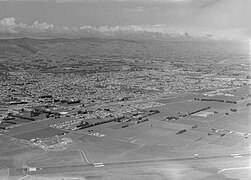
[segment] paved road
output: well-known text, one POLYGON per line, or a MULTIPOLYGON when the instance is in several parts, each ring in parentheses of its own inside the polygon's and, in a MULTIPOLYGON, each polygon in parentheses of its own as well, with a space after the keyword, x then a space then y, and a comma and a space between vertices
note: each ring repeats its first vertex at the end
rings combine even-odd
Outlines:
MULTIPOLYGON (((171 159, 160 159, 146 160, 130 161, 118 162, 104 163, 100 162, 92 164, 82 165, 62 166, 56 166, 44 167, 33 172, 29 172, 22 168, 15 171, 18 173, 23 174, 24 171, 26 175, 47 174, 55 173, 68 172, 75 172, 82 171, 80 172, 89 171, 99 171, 103 169, 103 168, 107 169, 107 168, 111 169, 120 168, 136 167, 151 166, 160 165, 161 163, 176 162, 184 163, 189 164, 203 163, 207 162, 204 160, 216 160, 214 161, 220 160, 224 162, 226 160, 237 160, 237 159, 230 155, 220 155, 218 156, 210 156, 194 158, 194 157, 185 158, 171 159)), ((243 157, 249 157, 251 154, 249 153, 247 154, 238 154, 238 156, 243 157)))
POLYGON ((79 151, 82 158, 87 164, 91 164, 90 163, 84 151, 82 150, 77 150, 79 151))

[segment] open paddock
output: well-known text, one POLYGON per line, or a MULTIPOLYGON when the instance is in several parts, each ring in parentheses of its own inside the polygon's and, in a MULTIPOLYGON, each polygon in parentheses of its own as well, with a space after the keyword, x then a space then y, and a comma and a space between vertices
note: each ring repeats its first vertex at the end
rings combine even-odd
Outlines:
MULTIPOLYGON (((234 105, 234 107, 232 107, 230 106, 224 109, 218 108, 212 106, 210 109, 211 112, 216 112, 215 116, 216 114, 217 116, 225 114, 227 111, 228 113, 231 108, 236 108, 238 107, 234 105)), ((214 115, 208 115, 207 118, 209 118, 214 115)))
POLYGON ((210 135, 208 137, 208 132, 212 132, 210 131, 206 131, 204 132, 191 130, 179 135, 180 138, 184 138, 185 139, 190 140, 192 141, 191 145, 206 144, 207 144, 216 140, 220 138, 223 138, 219 136, 221 135, 216 134, 210 135))
POLYGON ((18 139, 23 139, 28 140, 35 139, 37 138, 42 139, 58 135, 61 135, 68 132, 66 131, 61 130, 48 127, 49 128, 45 128, 37 130, 19 134, 14 135, 13 137, 17 138, 18 139))
POLYGON ((197 128, 190 129, 193 131, 197 132, 201 132, 205 133, 212 132, 212 131, 211 127, 205 126, 201 126, 199 124, 197 128))
POLYGON ((147 131, 142 131, 140 135, 131 140, 132 143, 137 144, 140 146, 145 146, 155 144, 162 143, 162 139, 164 139, 176 133, 177 132, 172 129, 160 128, 154 126, 154 127, 149 128, 147 131))
POLYGON ((70 132, 65 135, 61 138, 60 139, 64 138, 68 138, 75 142, 79 139, 78 138, 82 137, 83 135, 84 134, 80 134, 75 131, 74 132, 70 132))
POLYGON ((170 147, 175 148, 179 148, 183 146, 190 145, 188 144, 194 143, 194 141, 190 139, 182 137, 181 137, 178 135, 174 134, 166 137, 161 138, 161 141, 158 142, 158 144, 167 145, 170 147))
POLYGON ((242 151, 243 150, 239 148, 235 148, 231 147, 231 149, 229 146, 225 146, 214 144, 209 143, 199 146, 196 148, 190 150, 191 154, 198 153, 200 157, 201 156, 206 156, 223 155, 237 153, 238 151, 238 153, 242 151))
POLYGON ((161 96, 160 100, 161 99, 166 99, 177 98, 178 96, 178 94, 171 94, 173 95, 169 94, 171 95, 167 95, 161 96))
POLYGON ((186 102, 169 105, 161 106, 163 107, 153 108, 155 109, 159 111, 160 111, 160 113, 149 116, 148 119, 151 120, 159 121, 166 120, 168 116, 169 117, 178 117, 181 115, 186 115, 188 116, 184 117, 180 117, 180 119, 190 117, 194 119, 198 119, 200 122, 201 120, 203 121, 207 120, 209 118, 210 120, 215 118, 215 116, 219 116, 219 113, 215 115, 213 111, 211 111, 211 108, 204 111, 201 109, 211 107, 207 104, 202 104, 199 102, 192 101, 190 102, 186 102), (196 114, 201 113, 203 116, 205 111, 207 113, 207 117, 195 116, 196 114), (188 114, 188 113, 192 113, 198 111, 198 110, 202 110, 202 111, 195 114, 188 115, 188 114))
MULTIPOLYGON (((194 115, 187 116, 183 118, 178 119, 177 122, 180 121, 185 120, 183 121, 188 120, 194 121, 199 123, 202 122, 200 123, 206 122, 204 123, 214 121, 214 120, 219 118, 222 117, 218 114, 211 114, 213 115, 209 115, 208 117, 192 116, 194 115)), ((222 115, 224 115, 223 113, 222 115)))
POLYGON ((170 104, 166 104, 166 105, 159 107, 153 109, 156 109, 160 111, 160 112, 164 112, 168 114, 168 113, 171 114, 177 113, 181 112, 179 113, 184 113, 193 112, 200 109, 208 107, 209 106, 204 106, 201 104, 195 101, 186 101, 184 102, 178 102, 170 104))
POLYGON ((148 119, 152 121, 162 121, 166 120, 167 117, 172 117, 170 116, 177 117, 178 115, 178 113, 174 113, 170 112, 160 111, 161 112, 153 115, 148 116, 148 119))
MULTIPOLYGON (((0 172, 2 172, 2 173, 6 171, 4 170, 8 170, 8 168, 15 168, 14 161, 13 159, 0 159, 0 172)), ((0 174, 1 176, 1 173, 0 174)))
POLYGON ((35 148, 28 146, 30 147, 27 147, 23 146, 25 147, 21 147, 14 149, 9 149, 9 150, 2 153, 1 152, 1 156, 9 157, 10 158, 15 158, 13 157, 21 155, 23 154, 33 152, 31 151, 35 150, 35 148))
MULTIPOLYGON (((247 118, 243 119, 237 123, 240 125, 242 125, 250 127, 251 125, 251 119, 250 121, 251 118, 248 114, 247 118)), ((251 112, 250 111, 250 113, 251 113, 251 112)))
MULTIPOLYGON (((101 119, 97 118, 83 119, 83 122, 89 122, 87 123, 92 124, 99 123, 109 121, 115 119, 113 117, 109 117, 107 118, 99 118, 101 119)), ((108 124, 112 122, 107 122, 108 123, 99 124, 101 125, 106 124, 109 123, 108 124)))
POLYGON ((179 137, 181 137, 185 139, 193 141, 195 143, 208 143, 220 137, 216 134, 208 136, 208 133, 212 133, 212 131, 210 127, 201 125, 198 125, 198 127, 193 129, 188 129, 187 132, 180 134, 179 133, 179 137))
POLYGON ((179 119, 175 121, 172 121, 172 123, 186 125, 190 125, 190 127, 191 127, 195 125, 200 126, 198 127, 202 126, 204 127, 208 127, 208 123, 207 122, 199 121, 194 120, 194 119, 185 118, 183 119, 179 119))
POLYGON ((8 154, 13 151, 13 152, 16 151, 18 152, 19 150, 25 148, 26 146, 27 145, 19 144, 18 144, 12 141, 9 142, 9 143, 4 146, 1 146, 0 155, 0 156, 4 155, 7 156, 7 154, 8 154))
MULTIPOLYGON (((10 169, 7 167, 1 167, 1 165, 0 166, 0 175, 1 179, 5 180, 9 179, 9 173, 10 169)), ((1 164, 1 160, 0 163, 1 164)))
POLYGON ((159 128, 157 129, 164 130, 170 132, 172 132, 174 134, 178 131, 176 130, 184 129, 188 129, 186 128, 190 129, 192 127, 191 125, 181 124, 173 123, 176 121, 155 121, 157 122, 153 122, 152 125, 155 128, 159 128))
POLYGON ((131 161, 138 160, 155 159, 159 159, 168 158, 172 159, 174 157, 180 158, 185 156, 180 153, 175 152, 173 148, 168 145, 163 145, 153 144, 155 145, 144 146, 139 149, 135 151, 129 152, 120 157, 114 160, 117 161, 131 161))
POLYGON ((90 162, 104 162, 112 158, 114 158, 126 152, 138 149, 139 147, 138 145, 131 143, 119 140, 112 139, 105 137, 101 138, 93 136, 91 136, 85 135, 78 138, 78 143, 75 144, 70 147, 75 150, 77 149, 79 150, 83 150, 86 154, 90 162))
POLYGON ((1 146, 0 153, 2 149, 11 143, 11 138, 5 135, 1 135, 0 138, 0 148, 1 146))
POLYGON ((50 146, 52 146, 58 144, 58 138, 54 137, 50 138, 49 138, 43 141, 43 145, 50 146))
POLYGON ((245 123, 249 124, 251 120, 250 108, 246 108, 236 112, 229 112, 229 115, 225 115, 218 119, 217 119, 211 123, 211 125, 216 127, 221 128, 228 129, 230 126, 232 130, 238 130, 238 126, 241 127, 243 122, 245 127, 245 123), (240 124, 240 125, 238 124, 239 122, 240 124))
POLYGON ((181 124, 180 122, 180 124, 173 122, 166 122, 167 127, 174 130, 189 129, 193 126, 191 125, 185 124, 181 124))
MULTIPOLYGON (((229 108, 234 108, 238 107, 238 104, 228 103, 222 102, 206 101, 193 100, 192 102, 196 103, 202 107, 211 107, 212 109, 214 108, 220 110, 218 111, 224 110, 231 109, 229 108)), ((198 98, 209 98, 206 96, 198 96, 198 98)))
POLYGON ((241 96, 246 95, 250 93, 251 87, 250 85, 247 85, 240 87, 236 89, 230 90, 229 89, 228 93, 238 96, 241 96))
POLYGON ((17 118, 14 120, 11 121, 18 124, 28 123, 30 122, 30 121, 26 119, 17 118))
POLYGON ((19 126, 9 129, 9 131, 4 134, 8 136, 13 136, 19 134, 28 132, 32 131, 36 131, 47 127, 40 122, 31 122, 31 123, 20 125, 22 126, 19 126))
POLYGON ((118 125, 118 123, 116 122, 112 122, 107 124, 103 124, 101 125, 88 128, 81 130, 75 131, 74 133, 84 134, 88 134, 89 129, 90 130, 93 130, 93 132, 99 132, 97 133, 105 134, 105 138, 106 137, 113 139, 127 142, 131 142, 131 141, 139 136, 142 132, 147 131, 151 128, 151 124, 154 124, 150 121, 148 121, 143 123, 132 125, 134 126, 129 126, 125 128, 121 128, 117 129, 110 128, 111 125, 118 125))
POLYGON ((207 137, 207 132, 202 132, 190 130, 188 130, 184 133, 176 135, 179 136, 181 138, 182 138, 193 141, 194 142, 196 142, 201 141, 199 139, 203 140, 202 139, 206 137, 207 137))
POLYGON ((115 129, 112 129, 108 127, 113 126, 120 124, 117 122, 108 122, 110 123, 101 124, 99 125, 86 128, 75 131, 74 132, 74 133, 81 134, 85 134, 90 133, 87 131, 93 130, 94 132, 98 132, 104 134, 110 134, 111 131, 111 134, 114 130, 115 132, 115 129))
POLYGON ((224 174, 225 177, 227 177, 235 179, 241 179, 246 180, 251 179, 251 170, 250 166, 244 166, 244 167, 228 168, 224 169, 226 170, 224 171, 220 174, 224 174))
POLYGON ((243 133, 245 133, 243 134, 247 133, 251 134, 251 128, 250 124, 248 125, 244 125, 237 123, 233 123, 235 124, 231 124, 227 126, 227 129, 231 131, 243 133))
POLYGON ((166 104, 173 103, 177 103, 181 101, 183 101, 185 100, 179 97, 171 97, 169 98, 162 98, 155 101, 161 103, 166 104))
POLYGON ((237 135, 229 134, 224 135, 226 136, 220 137, 217 139, 209 143, 212 144, 213 144, 221 146, 230 147, 234 146, 245 138, 242 137, 237 135))
POLYGON ((54 118, 49 118, 45 120, 41 121, 42 124, 46 126, 49 126, 54 124, 58 124, 64 122, 71 121, 72 120, 76 120, 74 118, 68 117, 63 117, 59 118, 56 119, 54 118))
MULTIPOLYGON (((186 128, 191 128, 191 125, 187 125, 170 123, 161 121, 147 121, 147 122, 124 128, 116 129, 112 129, 108 127, 105 128, 100 126, 101 127, 94 127, 90 129, 94 132, 105 134, 105 137, 116 140, 124 141, 129 142, 140 145, 141 146, 143 145, 157 143, 160 139, 176 133, 178 130, 186 128)), ((87 134, 88 130, 86 129, 84 130, 76 131, 76 133, 83 133, 87 134)))
POLYGON ((85 164, 85 162, 82 158, 79 151, 51 151, 50 152, 46 152, 46 153, 35 157, 26 161, 27 165, 31 167, 39 167, 56 166, 63 166, 78 165, 85 164))
POLYGON ((124 123, 120 123, 115 125, 110 126, 109 128, 113 129, 117 129, 126 128, 135 124, 131 123, 132 122, 122 122, 124 123))
POLYGON ((205 117, 203 118, 210 116, 208 115, 213 115, 214 113, 215 112, 203 111, 201 112, 199 112, 192 115, 192 116, 203 117, 205 117))
POLYGON ((208 93, 209 92, 214 90, 211 89, 202 89, 204 90, 191 91, 190 92, 198 94, 208 93))
POLYGON ((247 139, 244 139, 240 142, 235 145, 234 147, 240 148, 244 150, 246 149, 249 150, 251 149, 251 139, 249 138, 245 138, 247 139))

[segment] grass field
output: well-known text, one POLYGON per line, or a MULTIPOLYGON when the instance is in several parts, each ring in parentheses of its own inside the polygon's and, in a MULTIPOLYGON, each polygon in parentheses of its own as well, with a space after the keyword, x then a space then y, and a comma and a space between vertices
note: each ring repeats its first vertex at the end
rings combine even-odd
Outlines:
POLYGON ((10 136, 14 136, 14 135, 23 133, 32 131, 39 130, 45 128, 46 128, 46 126, 39 122, 31 122, 33 123, 26 124, 20 125, 22 126, 15 127, 11 129, 9 129, 9 132, 6 132, 5 135, 10 136))
POLYGON ((0 172, 6 172, 4 171, 8 168, 15 168, 14 164, 14 160, 12 159, 0 159, 0 172))
POLYGON ((43 125, 48 126, 53 124, 57 124, 68 121, 74 120, 74 118, 66 117, 62 117, 60 118, 56 118, 58 119, 51 118, 41 121, 41 125, 42 123, 43 125))
POLYGON ((26 161, 26 164, 31 167, 40 167, 53 166, 76 165, 83 164, 85 163, 81 156, 79 151, 57 151, 53 152, 47 152, 41 155, 35 157, 26 161))
POLYGON ((67 132, 62 130, 61 130, 48 127, 46 128, 45 128, 37 130, 19 134, 14 135, 13 137, 17 138, 18 139, 23 139, 27 140, 39 138, 42 139, 50 137, 57 135, 61 135, 67 132))
POLYGON ((137 145, 130 143, 124 141, 111 139, 106 137, 101 137, 103 138, 93 136, 83 135, 78 138, 78 139, 77 143, 73 144, 70 149, 81 150, 83 150, 86 154, 90 162, 102 162, 106 161, 111 158, 117 157, 119 155, 128 151, 131 151, 136 149, 139 148, 137 145))
POLYGON ((235 145, 244 139, 243 137, 230 134, 228 134, 223 137, 217 139, 209 143, 211 144, 215 144, 221 146, 231 147, 235 145))
POLYGON ((174 151, 173 147, 171 147, 168 145, 150 145, 148 146, 144 146, 137 150, 132 152, 127 153, 122 156, 115 159, 113 160, 116 161, 129 161, 138 160, 153 159, 170 158, 170 159, 174 157, 182 157, 183 155, 174 151))
POLYGON ((130 123, 126 122, 123 122, 125 123, 121 123, 110 126, 109 128, 113 129, 117 129, 126 128, 135 124, 128 122, 130 123))
POLYGON ((8 156, 6 155, 10 153, 10 152, 25 148, 26 146, 16 142, 16 141, 11 140, 11 138, 4 135, 0 136, 0 156, 4 156, 2 155, 8 156))

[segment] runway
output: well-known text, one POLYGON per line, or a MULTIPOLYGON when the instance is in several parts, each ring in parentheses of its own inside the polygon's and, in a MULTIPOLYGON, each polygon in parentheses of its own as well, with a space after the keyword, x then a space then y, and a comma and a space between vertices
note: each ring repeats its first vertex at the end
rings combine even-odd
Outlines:
MULTIPOLYGON (((201 157, 193 157, 173 159, 158 159, 140 160, 134 161, 112 162, 108 162, 106 163, 98 162, 91 164, 83 165, 61 166, 38 167, 36 171, 29 171, 25 168, 21 168, 16 170, 17 173, 21 175, 22 174, 28 175, 51 174, 74 172, 79 173, 77 172, 85 173, 83 172, 89 173, 93 172, 106 171, 112 169, 118 169, 129 168, 136 167, 134 168, 145 167, 159 167, 164 166, 167 168, 172 168, 176 169, 181 167, 179 166, 181 165, 187 168, 185 169, 208 168, 212 168, 210 163, 218 165, 223 167, 217 171, 222 173, 221 169, 229 168, 223 166, 226 162, 237 162, 246 161, 251 154, 247 153, 248 154, 237 154, 241 158, 236 158, 230 155, 209 156, 201 157)), ((235 167, 231 167, 231 168, 235 168, 235 167)))

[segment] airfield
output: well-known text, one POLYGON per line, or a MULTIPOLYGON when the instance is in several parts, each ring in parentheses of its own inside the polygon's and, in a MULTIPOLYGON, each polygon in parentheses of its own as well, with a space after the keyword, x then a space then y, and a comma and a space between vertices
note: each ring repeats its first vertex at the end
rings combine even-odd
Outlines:
MULTIPOLYGON (((250 146, 250 118, 251 106, 246 105, 251 101, 247 91, 241 96, 235 90, 236 96, 246 97, 235 104, 222 102, 201 101, 195 100, 199 94, 190 94, 185 97, 160 98, 155 101, 166 104, 156 108, 160 113, 148 116, 148 121, 138 124, 130 122, 126 123, 112 122, 76 131, 64 131, 48 127, 52 123, 51 120, 36 122, 14 128, 10 131, 1 135, 1 156, 6 157, 0 159, 1 167, 11 167, 8 169, 9 177, 16 178, 30 179, 35 178, 40 179, 65 177, 70 174, 77 178, 96 179, 121 179, 129 177, 136 180, 138 176, 143 177, 146 172, 155 172, 144 178, 148 179, 162 179, 162 173, 171 179, 176 175, 189 177, 193 179, 194 173, 198 173, 204 179, 218 179, 231 178, 234 173, 237 178, 248 179, 250 176, 249 172, 250 146), (37 134, 43 138, 48 137, 47 143, 57 143, 57 138, 49 138, 58 133, 65 133, 65 135, 57 137, 62 142, 64 138, 70 141, 58 149, 50 150, 43 150, 36 147, 32 147, 24 142, 20 144, 19 138, 25 140, 31 138, 35 138, 37 131, 45 132, 37 134), (27 167, 37 167, 36 171, 27 171, 27 167), (193 114, 190 113, 205 108, 207 109, 193 114), (166 117, 179 117, 179 119, 169 119, 166 117), (178 132, 184 129, 187 131, 179 134, 178 132), (124 129, 121 124, 128 124, 124 129), (104 135, 97 137, 97 133, 104 135), (129 173, 123 175, 123 171, 129 173), (108 176, 110 170, 112 175, 108 176), (234 112, 230 109, 237 109, 234 112), (168 170, 163 170, 164 166, 168 170), (65 172, 66 176, 62 176, 65 172)), ((53 123, 58 120, 54 118, 53 123)))
POLYGON ((116 39, 45 39, 41 40, 25 38, 9 40, 1 40, 2 51, 1 67, 4 73, 0 74, 2 79, 0 109, 2 122, 0 124, 0 178, 7 180, 84 180, 105 179, 109 180, 130 179, 134 180, 143 179, 211 180, 216 179, 251 179, 250 151, 251 147, 250 135, 251 131, 251 102, 249 68, 250 64, 249 50, 246 46, 230 42, 183 40, 176 39, 167 41, 143 41, 116 39))

